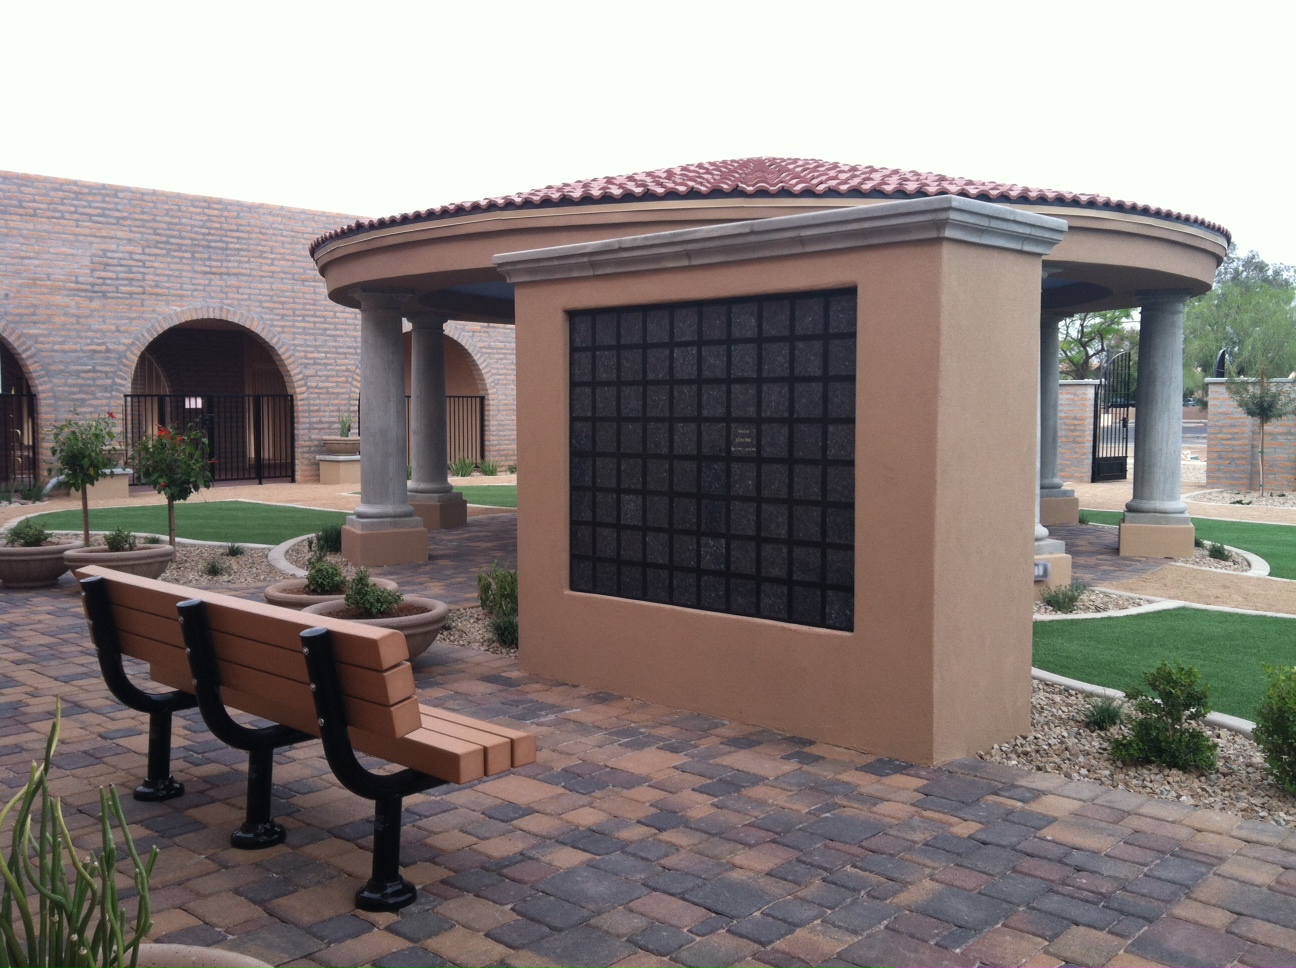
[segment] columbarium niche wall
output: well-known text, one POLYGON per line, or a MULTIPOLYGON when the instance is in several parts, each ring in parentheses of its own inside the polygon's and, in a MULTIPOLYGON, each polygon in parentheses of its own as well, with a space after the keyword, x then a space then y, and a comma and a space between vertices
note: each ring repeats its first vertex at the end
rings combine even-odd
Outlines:
POLYGON ((515 288, 521 478, 519 484, 520 663, 526 672, 916 762, 945 762, 1029 729, 1041 256, 1061 237, 1064 222, 965 199, 931 198, 498 256, 496 262, 515 288), (822 389, 823 410, 796 412, 797 387, 822 389), (797 469, 804 461, 823 493, 797 491, 797 469), (822 307, 823 329, 808 316, 798 331, 797 304, 822 307), (997 414, 994 447, 986 446, 983 416, 992 403, 997 414), (763 370, 785 348, 790 362, 785 376, 763 370), (823 443, 822 458, 797 448, 810 439, 823 443), (764 330, 778 320, 788 306, 788 331, 764 330), (853 411, 839 409, 853 388, 853 411))
POLYGON ((843 630, 854 628, 856 294, 851 290, 577 312, 569 316, 571 489, 570 588, 576 591, 843 630))

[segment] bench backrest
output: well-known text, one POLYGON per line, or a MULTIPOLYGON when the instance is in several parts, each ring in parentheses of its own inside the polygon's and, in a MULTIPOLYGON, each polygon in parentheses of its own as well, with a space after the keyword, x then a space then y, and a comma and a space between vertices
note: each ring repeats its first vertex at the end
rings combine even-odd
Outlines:
POLYGON ((400 738, 420 728, 421 720, 407 644, 402 633, 320 615, 309 615, 289 609, 126 574, 97 565, 75 570, 78 579, 97 575, 105 580, 123 654, 148 663, 153 681, 188 692, 194 691, 176 606, 180 602, 193 599, 204 601, 220 668, 222 696, 227 706, 316 735, 319 731, 299 635, 308 628, 325 627, 332 633, 348 721, 354 727, 376 735, 400 738))

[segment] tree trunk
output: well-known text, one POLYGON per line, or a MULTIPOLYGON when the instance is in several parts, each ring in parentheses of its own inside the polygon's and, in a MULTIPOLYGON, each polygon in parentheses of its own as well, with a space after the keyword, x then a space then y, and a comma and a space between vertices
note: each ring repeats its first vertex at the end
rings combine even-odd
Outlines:
POLYGON ((81 500, 83 516, 83 543, 85 547, 90 547, 89 523, 88 487, 81 487, 81 500))
POLYGON ((176 531, 174 505, 174 500, 168 498, 167 504, 168 516, 169 543, 173 549, 176 547, 176 531))
POLYGON ((1264 497, 1265 485, 1264 439, 1265 437, 1265 422, 1260 420, 1259 473, 1259 485, 1260 495, 1264 497))

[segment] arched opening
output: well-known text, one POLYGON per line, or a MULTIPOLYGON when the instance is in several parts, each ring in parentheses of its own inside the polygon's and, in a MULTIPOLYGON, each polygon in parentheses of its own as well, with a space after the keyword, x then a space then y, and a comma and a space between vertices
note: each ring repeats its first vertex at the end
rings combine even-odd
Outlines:
POLYGON ((132 376, 131 393, 127 395, 124 415, 127 438, 131 444, 163 425, 178 428, 200 426, 209 441, 217 482, 295 480, 295 433, 294 402, 283 362, 269 344, 247 328, 227 320, 204 319, 180 323, 157 336, 141 353, 132 376))
POLYGON ((0 340, 0 498, 7 499, 10 492, 16 488, 34 486, 41 478, 37 449, 38 443, 36 400, 26 369, 18 355, 4 342, 0 340))

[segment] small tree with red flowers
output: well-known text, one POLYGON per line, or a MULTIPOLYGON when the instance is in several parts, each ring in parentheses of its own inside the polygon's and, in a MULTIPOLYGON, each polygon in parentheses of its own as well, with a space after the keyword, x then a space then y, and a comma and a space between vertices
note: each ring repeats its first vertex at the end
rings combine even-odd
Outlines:
POLYGON ((131 458, 137 479, 153 488, 167 498, 169 539, 172 548, 176 545, 175 502, 187 500, 192 494, 211 485, 213 480, 212 461, 207 455, 207 441, 199 429, 191 427, 182 434, 172 429, 160 426, 155 435, 136 442, 131 458))

